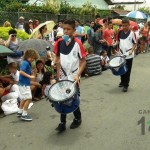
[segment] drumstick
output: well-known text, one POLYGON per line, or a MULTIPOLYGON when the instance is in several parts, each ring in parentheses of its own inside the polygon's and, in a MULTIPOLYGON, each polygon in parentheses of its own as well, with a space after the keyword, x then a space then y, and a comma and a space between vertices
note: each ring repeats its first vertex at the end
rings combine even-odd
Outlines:
POLYGON ((70 88, 66 89, 66 93, 69 94, 74 86, 77 82, 76 80, 71 86, 70 88))

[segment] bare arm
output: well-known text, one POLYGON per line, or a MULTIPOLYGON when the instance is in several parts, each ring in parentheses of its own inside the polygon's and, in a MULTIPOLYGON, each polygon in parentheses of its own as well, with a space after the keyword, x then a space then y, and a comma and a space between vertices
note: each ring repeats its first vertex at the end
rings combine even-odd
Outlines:
POLYGON ((33 79, 36 77, 34 76, 32 76, 28 74, 23 71, 20 71, 20 75, 21 75, 28 78, 33 79))
POLYGON ((3 75, 5 76, 0 76, 0 78, 11 78, 13 76, 9 75, 3 75))
POLYGON ((86 62, 85 58, 82 58, 80 62, 79 70, 78 70, 77 74, 74 79, 74 80, 78 82, 79 85, 79 78, 84 70, 86 66, 86 62))
POLYGON ((11 36, 13 35, 9 35, 9 37, 7 41, 5 42, 5 46, 8 47, 11 41, 12 36, 11 38, 11 36))
POLYGON ((56 78, 59 79, 60 77, 60 57, 58 56, 57 55, 55 61, 57 73, 56 76, 56 78))

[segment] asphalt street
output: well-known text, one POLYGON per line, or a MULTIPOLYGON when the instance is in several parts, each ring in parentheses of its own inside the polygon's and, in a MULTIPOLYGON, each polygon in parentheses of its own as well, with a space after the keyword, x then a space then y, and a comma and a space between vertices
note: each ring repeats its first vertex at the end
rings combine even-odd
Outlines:
POLYGON ((59 114, 51 107, 49 102, 45 100, 41 100, 33 105, 29 112, 33 118, 33 122, 24 122, 17 118, 15 114, 1 118, 0 119, 0 150, 150 150, 150 130, 149 132, 150 120, 150 52, 145 54, 140 54, 134 59, 130 85, 129 89, 127 93, 122 92, 122 89, 118 87, 120 81, 119 77, 112 74, 110 70, 103 72, 103 74, 95 77, 83 78, 81 84, 81 105, 80 105, 82 113, 82 124, 79 128, 72 130, 69 127, 73 119, 73 115, 69 114, 67 118, 67 129, 63 134, 58 134, 55 130, 59 122, 59 114))

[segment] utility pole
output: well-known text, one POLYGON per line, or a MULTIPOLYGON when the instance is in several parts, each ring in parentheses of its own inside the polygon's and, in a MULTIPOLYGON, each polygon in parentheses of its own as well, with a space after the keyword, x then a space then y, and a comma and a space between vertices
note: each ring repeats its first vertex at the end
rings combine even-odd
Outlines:
POLYGON ((134 11, 136 11, 136 0, 135 0, 134 7, 134 11))

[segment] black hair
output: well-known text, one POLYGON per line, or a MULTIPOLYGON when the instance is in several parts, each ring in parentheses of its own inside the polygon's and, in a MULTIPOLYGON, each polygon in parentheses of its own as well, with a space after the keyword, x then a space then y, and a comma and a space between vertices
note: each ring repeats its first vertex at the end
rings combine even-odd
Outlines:
POLYGON ((12 34, 17 34, 17 31, 14 29, 10 29, 8 33, 9 35, 12 34))
POLYGON ((80 23, 80 20, 79 19, 75 19, 76 22, 80 23))
POLYGON ((51 60, 47 60, 45 63, 45 65, 51 67, 52 60, 51 62, 51 60))
POLYGON ((112 17, 108 17, 108 22, 112 20, 112 17))
POLYGON ((93 22, 95 21, 90 21, 90 24, 93 22))
POLYGON ((101 55, 102 55, 106 52, 108 52, 106 50, 102 50, 100 54, 101 55))
MULTIPOLYGON (((44 67, 44 63, 40 60, 37 60, 36 63, 36 67, 37 69, 37 65, 40 63, 42 63, 43 65, 42 73, 44 74, 45 72, 44 67)), ((38 73, 38 70, 37 71, 38 73)))
POLYGON ((73 29, 75 29, 75 20, 70 20, 72 19, 64 21, 64 24, 70 24, 68 25, 72 26, 73 29))
POLYGON ((110 21, 109 20, 108 25, 113 23, 111 22, 113 21, 110 21))
POLYGON ((148 21, 148 25, 150 29, 150 21, 148 21))
POLYGON ((61 23, 59 22, 63 23, 65 21, 63 20, 59 20, 58 23, 61 23))
POLYGON ((128 18, 124 18, 123 20, 122 18, 122 25, 124 23, 128 23, 129 25, 129 19, 128 18))
POLYGON ((54 30, 58 28, 58 27, 57 23, 53 28, 54 30))
POLYGON ((97 27, 97 29, 104 27, 100 24, 98 24, 97 27))
POLYGON ((39 31, 42 35, 42 30, 44 29, 46 25, 42 26, 39 30, 39 31))
POLYGON ((43 77, 42 84, 46 84, 49 85, 50 83, 50 77, 52 76, 52 72, 48 71, 49 72, 45 72, 43 77))
POLYGON ((104 20, 103 18, 103 23, 105 23, 109 21, 105 18, 104 20))
POLYGON ((95 17, 95 19, 100 18, 100 15, 97 14, 95 17))

